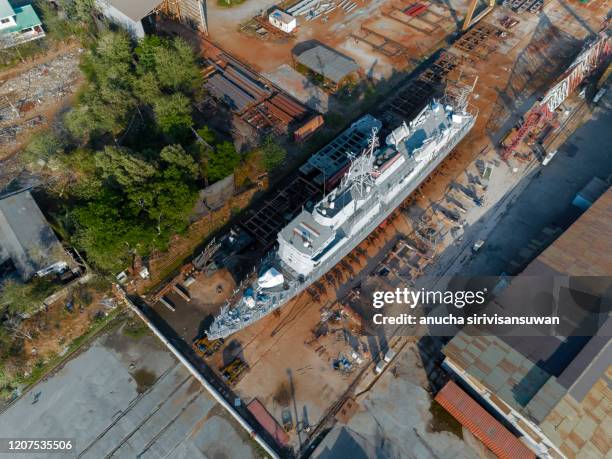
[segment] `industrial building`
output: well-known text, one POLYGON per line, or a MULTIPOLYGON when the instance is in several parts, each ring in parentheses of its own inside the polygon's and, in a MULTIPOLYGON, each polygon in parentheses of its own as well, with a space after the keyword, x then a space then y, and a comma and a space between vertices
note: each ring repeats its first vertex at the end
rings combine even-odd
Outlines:
POLYGON ((24 190, 0 196, 0 267, 6 267, 9 263, 13 266, 22 280, 26 281, 35 275, 43 275, 66 269, 70 260, 56 236, 28 190, 24 190))
POLYGON ((298 70, 301 67, 321 77, 328 86, 333 90, 338 89, 349 77, 357 72, 359 65, 352 59, 322 44, 319 44, 296 55, 295 60, 298 70))
MULTIPOLYGON (((609 407, 612 402, 612 391, 609 384, 612 373, 612 348, 610 344, 612 321, 609 317, 600 323, 596 332, 591 336, 567 336, 563 339, 558 336, 538 336, 536 331, 530 336, 476 336, 465 329, 455 336, 443 349, 445 367, 458 377, 465 387, 480 397, 491 409, 508 422, 539 457, 556 458, 605 457, 610 451, 609 420, 609 407)), ((564 233, 522 272, 522 276, 608 276, 612 270, 612 260, 600 255, 612 252, 612 191, 608 190, 564 233)), ((569 293, 573 296, 581 293, 573 286, 569 293)))
POLYGON ((0 0, 0 49, 7 48, 30 41, 42 38, 45 36, 41 21, 31 5, 29 4, 13 7, 8 0, 0 0))

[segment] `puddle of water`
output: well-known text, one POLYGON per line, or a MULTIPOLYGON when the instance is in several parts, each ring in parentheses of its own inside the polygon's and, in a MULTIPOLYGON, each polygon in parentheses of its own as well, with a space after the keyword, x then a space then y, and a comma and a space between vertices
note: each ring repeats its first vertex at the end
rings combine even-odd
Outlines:
POLYGON ((151 387, 155 382, 157 378, 155 373, 149 370, 145 369, 139 369, 132 375, 137 384, 137 392, 142 393, 151 387))

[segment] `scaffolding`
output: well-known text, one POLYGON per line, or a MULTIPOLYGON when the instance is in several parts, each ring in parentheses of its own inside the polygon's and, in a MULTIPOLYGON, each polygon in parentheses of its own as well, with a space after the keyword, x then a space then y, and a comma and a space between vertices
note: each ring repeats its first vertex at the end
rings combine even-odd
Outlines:
POLYGON ((276 240, 277 234, 304 204, 319 194, 319 188, 311 183, 303 177, 297 177, 291 183, 275 194, 273 198, 265 203, 265 205, 252 214, 246 221, 242 222, 241 226, 252 235, 263 248, 269 248, 276 240))
POLYGON ((154 11, 156 13, 161 13, 168 16, 176 18, 180 22, 188 26, 194 30, 201 32, 208 36, 208 27, 206 11, 206 5, 205 0, 163 0, 160 4, 154 11))

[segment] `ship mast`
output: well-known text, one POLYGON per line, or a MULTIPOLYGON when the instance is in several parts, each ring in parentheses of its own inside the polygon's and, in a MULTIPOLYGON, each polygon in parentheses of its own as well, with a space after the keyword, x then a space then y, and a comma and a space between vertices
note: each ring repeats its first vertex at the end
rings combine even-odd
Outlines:
POLYGON ((467 113, 468 102, 478 80, 478 76, 475 76, 473 83, 471 85, 461 81, 461 74, 455 83, 450 83, 446 86, 443 101, 446 104, 451 105, 454 109, 463 114, 467 113))
POLYGON ((364 198, 370 191, 375 184, 374 167, 375 152, 378 144, 377 128, 373 128, 368 144, 362 155, 355 157, 351 155, 351 164, 349 169, 343 178, 341 184, 341 189, 351 188, 356 192, 359 197, 364 198))

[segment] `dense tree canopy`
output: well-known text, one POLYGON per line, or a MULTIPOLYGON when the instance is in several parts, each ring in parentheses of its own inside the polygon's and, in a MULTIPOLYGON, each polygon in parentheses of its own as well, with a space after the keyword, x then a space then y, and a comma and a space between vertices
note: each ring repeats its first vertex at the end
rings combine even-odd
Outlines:
POLYGON ((240 162, 240 158, 234 146, 231 142, 226 141, 219 144, 217 144, 213 150, 208 152, 206 156, 204 169, 206 177, 212 182, 215 182, 224 178, 231 174, 239 163, 240 162))
MULTIPOLYGON (((133 253, 146 254, 152 249, 165 247, 170 236, 185 229, 197 195, 197 191, 204 183, 198 162, 202 159, 197 152, 194 157, 181 146, 180 142, 193 143, 192 103, 195 92, 200 85, 200 73, 192 49, 183 40, 148 37, 135 45, 125 33, 107 31, 100 34, 83 57, 81 66, 87 81, 75 105, 65 116, 63 124, 71 138, 68 142, 52 130, 39 134, 28 147, 28 157, 31 162, 46 161, 54 170, 65 171, 61 180, 53 179, 50 189, 65 199, 63 223, 72 235, 74 244, 85 252, 92 264, 105 271, 115 271, 127 266, 133 253)), ((87 16, 88 0, 80 0, 73 6, 87 16)))
MULTIPOLYGON (((25 151, 31 163, 46 164, 53 173, 48 189, 61 199, 56 218, 78 249, 82 250, 92 265, 103 271, 115 273, 128 265, 135 254, 146 255, 152 250, 165 248, 171 236, 186 230, 200 188, 221 180, 234 172, 242 160, 233 143, 219 138, 211 128, 195 124, 192 110, 201 86, 201 76, 196 57, 187 43, 181 40, 150 36, 135 43, 123 32, 104 31, 84 54, 81 65, 86 81, 74 105, 54 129, 36 135, 25 151)), ((277 168, 285 159, 285 151, 269 138, 257 153, 257 166, 263 165, 268 171, 277 168)), ((79 0, 79 12, 87 19, 91 6, 89 0, 79 0)))

